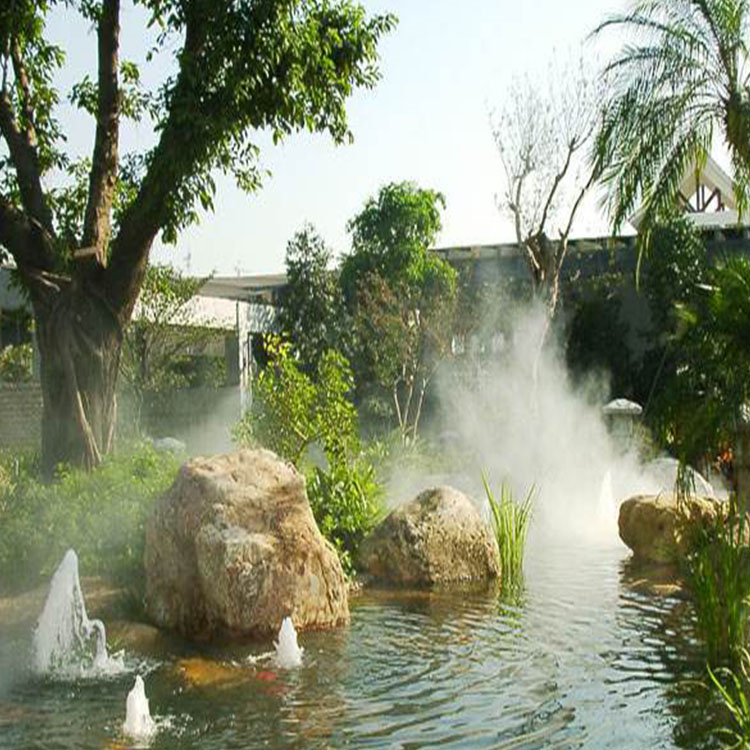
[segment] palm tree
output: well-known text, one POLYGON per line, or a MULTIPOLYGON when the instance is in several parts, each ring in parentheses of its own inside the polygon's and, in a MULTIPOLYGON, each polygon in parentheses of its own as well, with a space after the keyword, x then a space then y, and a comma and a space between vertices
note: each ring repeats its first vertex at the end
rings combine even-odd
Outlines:
POLYGON ((629 12, 606 19, 594 33, 610 28, 632 34, 632 38, 606 68, 610 97, 596 143, 596 158, 609 189, 607 203, 614 226, 618 229, 640 204, 644 207, 643 227, 646 231, 673 209, 680 183, 692 165, 701 166, 717 134, 723 136, 732 159, 735 194, 741 214, 748 205, 750 178, 750 92, 747 71, 750 16, 748 0, 637 0, 629 12))

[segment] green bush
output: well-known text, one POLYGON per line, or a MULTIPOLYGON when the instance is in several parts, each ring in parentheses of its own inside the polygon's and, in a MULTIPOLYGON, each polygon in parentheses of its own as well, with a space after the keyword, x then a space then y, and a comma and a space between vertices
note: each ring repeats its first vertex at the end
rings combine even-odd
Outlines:
POLYGON ((308 494, 315 519, 322 533, 338 549, 343 566, 351 573, 359 544, 380 514, 379 490, 370 461, 361 453, 357 427, 357 412, 349 397, 353 387, 352 373, 347 360, 336 351, 328 351, 321 360, 314 377, 302 370, 289 345, 276 340, 267 341, 272 360, 258 377, 251 410, 234 429, 235 438, 240 444, 268 448, 294 464, 307 478, 308 494))
POLYGON ((33 350, 31 344, 19 344, 21 345, 7 346, 0 350, 0 381, 16 383, 31 381, 33 374, 33 350))
POLYGON ((356 554, 360 544, 377 520, 381 512, 380 489, 376 481, 373 467, 363 459, 335 463, 327 470, 316 467, 307 475, 307 491, 313 513, 322 534, 336 547, 343 566, 348 573, 353 572, 356 554))
POLYGON ((138 445, 125 452, 107 457, 99 468, 89 473, 78 469, 61 469, 52 485, 39 482, 33 458, 2 456, 0 460, 4 480, 0 480, 0 589, 8 591, 34 585, 51 574, 68 548, 73 547, 79 555, 82 574, 102 576, 136 590, 141 588, 143 577, 143 554, 145 521, 156 499, 172 485, 180 460, 169 453, 158 453, 149 445, 138 445))

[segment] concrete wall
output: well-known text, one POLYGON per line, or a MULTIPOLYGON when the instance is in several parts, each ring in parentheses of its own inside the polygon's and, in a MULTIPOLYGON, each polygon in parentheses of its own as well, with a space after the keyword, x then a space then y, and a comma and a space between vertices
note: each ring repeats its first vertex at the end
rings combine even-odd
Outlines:
POLYGON ((0 448, 39 448, 41 440, 41 429, 42 399, 41 388, 38 382, 17 384, 0 383, 0 448))
MULTIPOLYGON (((145 405, 142 416, 143 429, 150 437, 173 437, 185 442, 190 454, 224 452, 232 449, 231 430, 240 417, 240 388, 235 386, 215 389, 189 389, 165 394, 145 405)), ((38 382, 19 384, 0 383, 0 449, 40 449, 42 404, 41 388, 38 382)), ((122 438, 133 434, 133 401, 121 393, 118 397, 118 433, 122 438)))

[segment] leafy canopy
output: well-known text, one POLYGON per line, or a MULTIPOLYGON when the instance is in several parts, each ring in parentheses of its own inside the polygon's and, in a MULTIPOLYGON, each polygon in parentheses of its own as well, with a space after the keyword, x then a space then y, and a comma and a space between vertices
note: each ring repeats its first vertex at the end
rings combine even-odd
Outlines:
POLYGON ((446 206, 444 196, 437 191, 420 188, 412 182, 389 183, 381 188, 376 197, 369 198, 363 209, 346 225, 352 237, 352 251, 344 258, 341 269, 341 285, 347 300, 350 304, 356 296, 358 283, 369 274, 375 273, 392 285, 403 285, 411 290, 448 288, 455 283, 455 274, 447 264, 429 250, 442 228, 440 210, 446 206))
MULTIPOLYGON (((336 142, 351 140, 344 103, 357 87, 372 87, 379 78, 377 41, 396 24, 393 15, 368 16, 359 4, 343 0, 136 0, 147 12, 159 39, 151 63, 164 65, 164 57, 172 52, 174 71, 153 91, 143 89, 141 71, 133 61, 120 60, 114 76, 115 119, 150 120, 159 140, 149 151, 116 156, 110 177, 116 182, 115 217, 120 225, 137 212, 148 231, 162 231, 165 241, 175 241, 179 230, 198 219, 198 208, 213 209, 216 171, 233 175, 241 189, 254 190, 259 186, 258 149, 251 136, 256 130, 269 130, 276 141, 301 128, 329 132, 336 142)), ((64 98, 101 121, 106 113, 101 103, 100 76, 87 74, 66 93, 55 88, 56 73, 65 65, 65 50, 48 40, 46 27, 51 11, 78 13, 97 26, 108 13, 119 13, 119 3, 108 0, 15 0, 0 9, 3 96, 8 98, 3 116, 24 132, 28 131, 44 193, 43 216, 35 216, 56 239, 81 243, 84 210, 90 197, 87 183, 97 160, 75 160, 65 151, 65 135, 58 115, 64 98)), ((1 128, 6 143, 0 142, 0 198, 32 214, 32 202, 25 193, 31 190, 9 144, 9 128, 1 128)), ((100 69, 102 73, 102 39, 117 53, 118 34, 107 36, 100 31, 100 69)))
POLYGON ((608 207, 616 229, 642 204, 644 211, 642 231, 647 231, 670 214, 678 197, 678 187, 688 169, 701 166, 717 135, 723 136, 731 156, 735 178, 735 191, 741 208, 747 208, 750 173, 750 89, 747 84, 748 46, 750 30, 750 6, 746 0, 637 0, 626 13, 609 17, 596 32, 610 28, 631 38, 607 67, 607 75, 611 77, 612 92, 597 139, 597 158, 609 186, 608 207))
POLYGON ((286 254, 286 268, 287 280, 282 303, 279 310, 279 324, 283 333, 292 339, 301 368, 307 373, 315 372, 325 352, 332 349, 342 349, 346 333, 347 324, 341 291, 336 273, 331 269, 332 252, 311 225, 306 225, 288 242, 286 254))

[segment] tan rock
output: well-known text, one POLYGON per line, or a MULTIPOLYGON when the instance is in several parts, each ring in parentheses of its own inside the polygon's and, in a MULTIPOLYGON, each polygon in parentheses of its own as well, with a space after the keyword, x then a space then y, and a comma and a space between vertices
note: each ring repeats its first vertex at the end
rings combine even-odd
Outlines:
POLYGON ((722 504, 712 499, 693 497, 679 498, 672 493, 653 496, 647 495, 630 498, 621 504, 619 514, 619 533, 622 540, 633 552, 634 558, 652 563, 669 564, 680 560, 687 553, 691 535, 715 519, 722 510, 722 504))
POLYGON ((334 627, 348 622, 347 582, 334 548, 322 538, 311 512, 302 475, 269 451, 245 451, 238 453, 195 459, 182 466, 170 491, 157 504, 147 523, 145 559, 147 611, 158 625, 174 629, 187 636, 202 639, 220 633, 236 636, 268 636, 277 632, 283 618, 290 615, 297 629, 334 627))
POLYGON ((425 491, 409 503, 393 511, 364 541, 360 554, 360 562, 368 574, 376 579, 392 584, 421 587, 447 583, 493 580, 500 575, 500 567, 497 543, 472 501, 464 494, 450 487, 440 487, 425 491))

